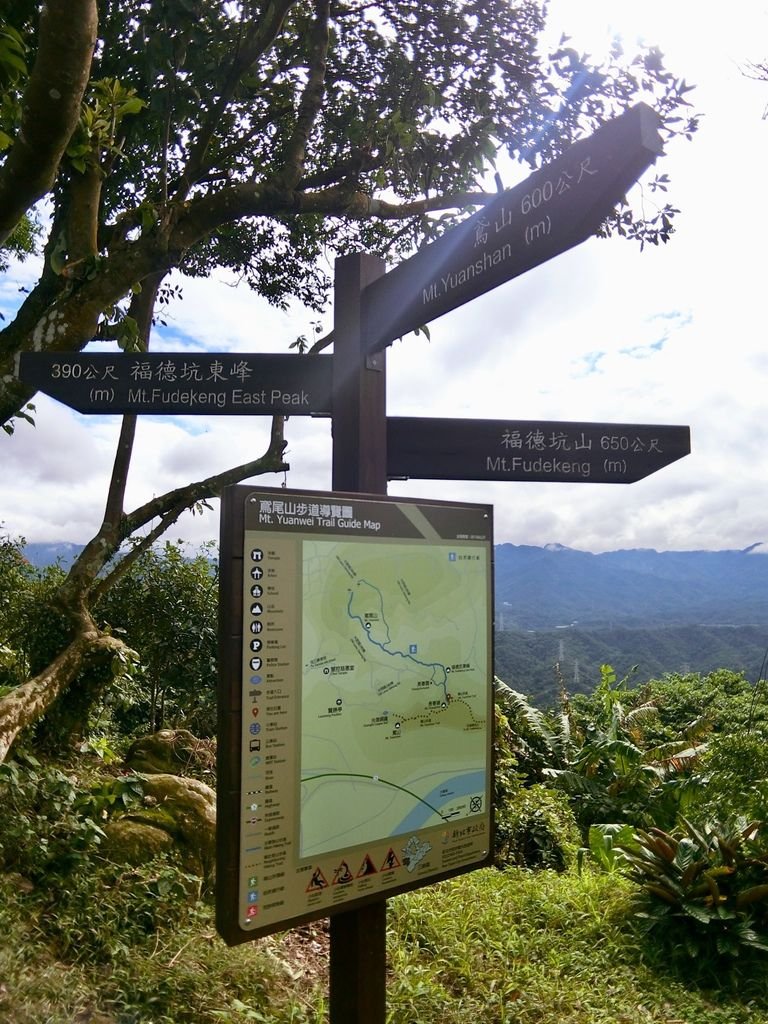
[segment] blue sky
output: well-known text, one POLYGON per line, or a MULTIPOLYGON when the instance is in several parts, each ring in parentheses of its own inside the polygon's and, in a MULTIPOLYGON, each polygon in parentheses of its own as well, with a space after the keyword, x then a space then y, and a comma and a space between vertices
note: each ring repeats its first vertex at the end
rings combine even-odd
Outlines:
MULTIPOLYGON (((684 424, 691 427, 692 455, 633 485, 428 482, 392 482, 389 493, 494 503, 497 542, 544 544, 554 542, 594 551, 643 546, 666 550, 741 548, 767 539, 768 454, 765 240, 768 236, 768 196, 764 184, 768 162, 768 85, 745 77, 743 66, 768 55, 768 2, 744 0, 730 10, 732 21, 692 0, 648 0, 644 3, 558 0, 550 5, 554 26, 569 30, 578 46, 596 51, 606 38, 607 23, 658 41, 674 73, 697 85, 691 101, 705 117, 692 143, 676 142, 657 165, 672 177, 670 196, 681 211, 670 245, 644 251, 623 239, 591 240, 433 323, 430 341, 411 334, 388 352, 388 412, 393 415, 684 424)), ((31 541, 85 541, 99 525, 118 425, 117 417, 81 417, 44 396, 37 396, 37 428, 20 425, 13 438, 3 440, 3 482, 0 523, 31 541)), ((266 445, 269 420, 232 417, 171 419, 142 417, 128 496, 132 506, 158 493, 259 454, 266 445)), ((169 309, 169 326, 153 347, 176 351, 184 344, 211 351, 284 352, 299 333, 310 334, 314 315, 297 307, 286 314, 269 308, 245 290, 220 281, 184 281, 184 299, 169 309)), ((289 421, 288 486, 329 490, 331 441, 328 421, 296 417, 289 421)), ((186 518, 172 534, 197 543, 218 536, 218 514, 186 518)), ((0 307, 8 316, 27 273, 23 267, 0 283, 0 307)), ((283 478, 261 477, 263 485, 281 486, 283 478)))

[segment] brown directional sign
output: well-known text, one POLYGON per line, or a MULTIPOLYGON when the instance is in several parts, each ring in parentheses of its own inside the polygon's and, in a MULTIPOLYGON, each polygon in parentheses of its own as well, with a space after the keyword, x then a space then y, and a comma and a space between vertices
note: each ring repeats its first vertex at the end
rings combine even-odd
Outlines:
POLYGON ((550 482, 631 483, 644 478, 690 453, 690 432, 687 426, 567 422, 528 420, 483 420, 400 417, 390 417, 387 421, 387 469, 389 478, 398 478, 550 482))
POLYGON ((383 348, 393 340, 563 252, 591 236, 632 185, 662 151, 658 116, 648 105, 641 103, 601 127, 589 138, 576 142, 560 157, 540 169, 515 188, 502 193, 481 210, 368 286, 363 293, 364 345, 369 352, 383 348))
POLYGON ((25 353, 21 355, 19 373, 21 380, 82 413, 117 413, 189 415, 201 414, 252 415, 329 415, 331 410, 332 360, 330 356, 277 354, 230 354, 202 352, 198 353, 79 354, 25 353))

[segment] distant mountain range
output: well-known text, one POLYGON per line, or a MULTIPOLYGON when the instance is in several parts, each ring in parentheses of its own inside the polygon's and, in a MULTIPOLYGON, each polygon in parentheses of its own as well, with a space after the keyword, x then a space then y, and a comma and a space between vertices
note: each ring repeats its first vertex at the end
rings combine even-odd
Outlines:
MULTIPOLYGON (((671 672, 707 672, 721 667, 742 672, 753 681, 765 673, 768 644, 768 555, 758 543, 743 550, 662 552, 651 549, 631 549, 595 554, 554 544, 544 547, 504 544, 495 547, 495 672, 511 686, 536 698, 542 705, 553 705, 561 682, 572 692, 590 692, 600 679, 600 664, 612 664, 620 677, 630 672, 638 683, 671 672)), ((58 561, 66 568, 83 548, 80 544, 26 544, 25 555, 38 568, 58 561)))
POLYGON ((50 543, 26 543, 24 550, 24 555, 32 565, 38 568, 56 564, 58 562, 66 569, 83 549, 85 545, 63 542, 52 542, 50 543))
POLYGON ((763 555, 761 543, 742 550, 661 552, 651 549, 631 549, 595 554, 552 544, 545 547, 505 544, 495 547, 496 627, 503 630, 544 630, 576 625, 580 628, 611 627, 645 627, 653 625, 768 625, 768 550, 763 555))
POLYGON ((610 664, 621 677, 628 675, 638 683, 670 673, 707 672, 722 668, 743 672, 751 682, 765 676, 768 644, 768 555, 758 543, 744 550, 664 552, 647 549, 633 549, 594 554, 549 544, 546 548, 507 544, 496 547, 496 606, 495 671, 505 682, 546 706, 554 705, 561 684, 571 693, 591 692, 600 679, 600 664, 610 664))
MULTIPOLYGON (((742 550, 661 552, 651 549, 628 549, 595 554, 555 544, 543 546, 504 544, 495 547, 496 624, 499 630, 538 631, 577 626, 581 629, 626 627, 641 628, 657 625, 768 625, 768 552, 759 543, 742 550)), ((66 568, 82 549, 82 545, 63 543, 31 544, 25 546, 25 554, 32 564, 41 567, 59 561, 66 568)))

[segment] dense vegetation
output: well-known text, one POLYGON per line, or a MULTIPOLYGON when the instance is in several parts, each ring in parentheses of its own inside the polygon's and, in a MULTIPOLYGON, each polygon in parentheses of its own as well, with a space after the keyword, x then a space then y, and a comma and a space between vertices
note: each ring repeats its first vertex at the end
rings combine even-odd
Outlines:
MULTIPOLYGON (((630 684, 603 665, 590 694, 561 694, 556 706, 545 712, 502 682, 497 683, 496 867, 394 899, 390 904, 388 1005, 391 1024, 532 1024, 622 1022, 766 1024, 768 1013, 768 689, 731 670, 674 674, 630 684)), ((89 665, 90 714, 51 715, 21 739, 0 771, 0 1012, 1 1024, 182 1024, 322 1022, 327 1014, 327 934, 322 923, 234 949, 225 948, 213 928, 211 851, 200 835, 213 773, 215 569, 205 550, 190 560, 174 544, 142 554, 95 609, 103 628, 119 631, 135 655, 124 663, 89 665), (186 788, 197 796, 198 834, 174 811, 186 788)), ((0 549, 0 684, 7 693, 56 640, 56 567, 38 571, 24 561, 23 546, 6 538, 0 549)))

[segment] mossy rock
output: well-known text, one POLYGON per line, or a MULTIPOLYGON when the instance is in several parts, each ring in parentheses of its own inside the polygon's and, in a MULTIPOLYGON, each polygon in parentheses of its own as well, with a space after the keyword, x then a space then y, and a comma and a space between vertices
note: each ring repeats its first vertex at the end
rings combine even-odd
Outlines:
POLYGON ((151 860, 163 853, 169 853, 174 849, 175 843, 173 837, 161 828, 135 820, 121 818, 109 822, 105 827, 107 838, 103 847, 104 854, 110 861, 138 866, 151 860))
POLYGON ((206 772, 213 774, 215 767, 215 751, 214 741, 200 739, 186 729, 165 729, 138 739, 129 747, 125 759, 125 766, 139 773, 187 774, 198 775, 206 772))
POLYGON ((213 875, 215 863, 216 816, 216 793, 204 783, 198 780, 166 773, 142 775, 142 787, 144 791, 144 807, 133 809, 107 823, 105 829, 108 838, 104 849, 110 859, 139 864, 150 860, 160 852, 176 851, 185 869, 209 882, 213 875))

